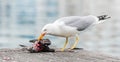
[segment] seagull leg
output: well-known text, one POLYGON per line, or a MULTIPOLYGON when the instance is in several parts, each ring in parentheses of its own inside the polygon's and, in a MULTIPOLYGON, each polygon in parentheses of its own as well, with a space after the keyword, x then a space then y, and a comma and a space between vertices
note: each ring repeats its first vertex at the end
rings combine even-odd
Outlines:
POLYGON ((76 40, 72 47, 70 48, 71 50, 75 48, 78 43, 79 39, 78 35, 77 37, 76 35, 76 40))
POLYGON ((66 37, 66 41, 63 48, 62 47, 61 51, 64 51, 65 48, 68 43, 68 37, 66 37))

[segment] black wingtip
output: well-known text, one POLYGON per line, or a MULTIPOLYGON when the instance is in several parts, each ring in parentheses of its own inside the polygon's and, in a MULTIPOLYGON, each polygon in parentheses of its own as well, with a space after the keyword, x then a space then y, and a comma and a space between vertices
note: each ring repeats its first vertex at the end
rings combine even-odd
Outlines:
POLYGON ((110 16, 106 15, 100 15, 102 16, 97 16, 99 20, 103 20, 111 18, 110 16))

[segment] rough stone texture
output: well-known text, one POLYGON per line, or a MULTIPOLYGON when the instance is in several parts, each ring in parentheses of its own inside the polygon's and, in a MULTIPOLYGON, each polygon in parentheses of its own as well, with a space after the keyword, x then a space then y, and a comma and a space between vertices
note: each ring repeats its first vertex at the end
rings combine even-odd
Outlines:
POLYGON ((26 51, 24 51, 20 49, 0 49, 0 62, 120 62, 120 58, 107 56, 102 54, 88 51, 84 50, 76 50, 73 52, 68 51, 64 52, 56 52, 52 53, 54 52, 49 52, 35 53, 30 53, 26 51))

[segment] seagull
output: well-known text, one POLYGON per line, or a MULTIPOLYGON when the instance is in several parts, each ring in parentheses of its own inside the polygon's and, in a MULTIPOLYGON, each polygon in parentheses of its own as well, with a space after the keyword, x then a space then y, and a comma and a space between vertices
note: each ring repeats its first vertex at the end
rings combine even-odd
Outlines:
POLYGON ((64 51, 66 47, 66 46, 68 43, 68 38, 74 36, 76 36, 76 38, 75 42, 70 49, 71 50, 75 48, 78 43, 79 39, 79 36, 78 36, 80 32, 80 31, 84 31, 85 30, 89 27, 91 26, 95 26, 97 24, 104 22, 105 20, 106 19, 111 18, 107 15, 103 15, 99 16, 87 15, 89 16, 73 16, 63 17, 56 20, 55 22, 47 24, 42 28, 41 33, 41 34, 38 39, 39 40, 44 39, 42 38, 46 35, 51 35, 55 36, 64 37, 66 38, 66 41, 62 49, 60 50, 63 51, 64 51))

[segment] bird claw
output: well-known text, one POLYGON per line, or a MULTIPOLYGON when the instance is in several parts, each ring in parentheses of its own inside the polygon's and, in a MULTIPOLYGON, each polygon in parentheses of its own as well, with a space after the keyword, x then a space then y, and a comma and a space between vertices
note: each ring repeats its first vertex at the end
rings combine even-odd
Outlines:
POLYGON ((74 49, 70 49, 73 50, 83 50, 83 48, 72 48, 74 49))

